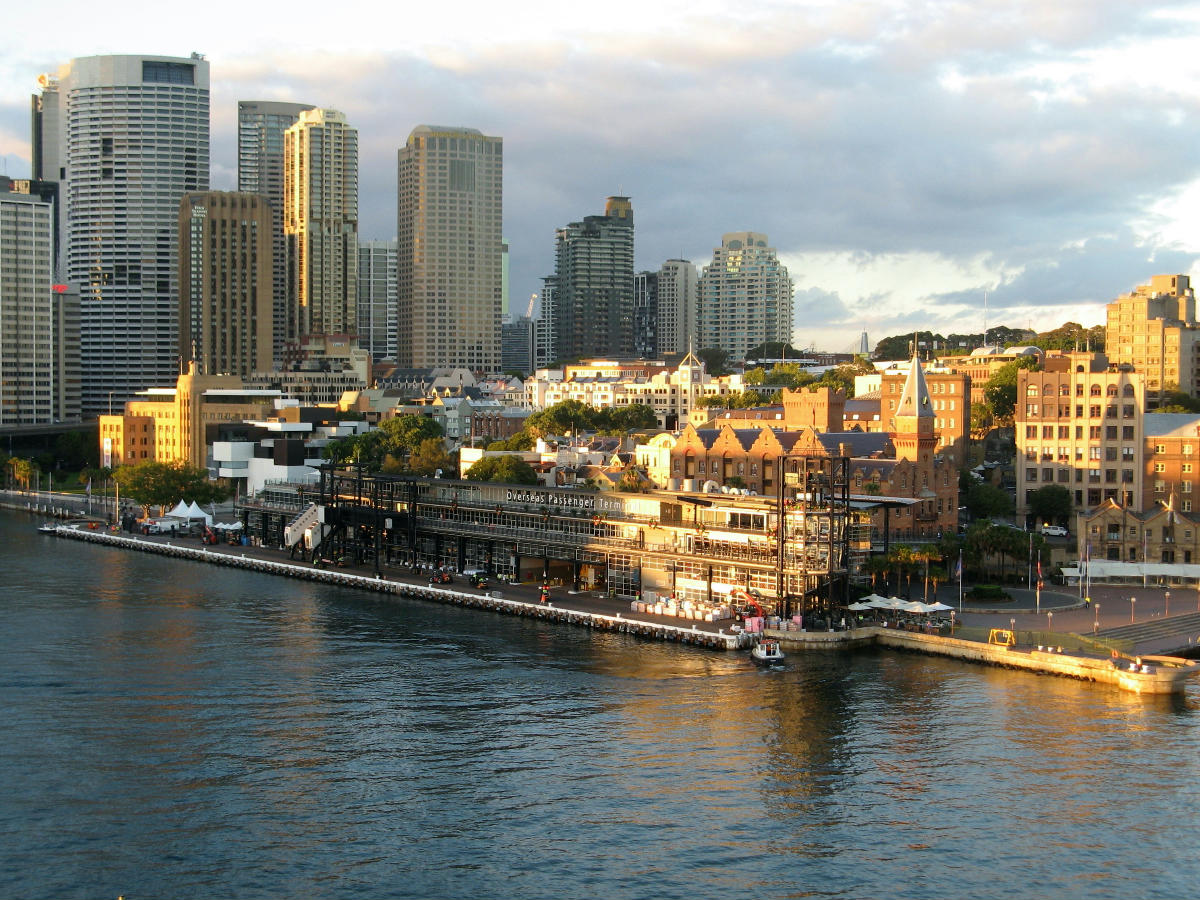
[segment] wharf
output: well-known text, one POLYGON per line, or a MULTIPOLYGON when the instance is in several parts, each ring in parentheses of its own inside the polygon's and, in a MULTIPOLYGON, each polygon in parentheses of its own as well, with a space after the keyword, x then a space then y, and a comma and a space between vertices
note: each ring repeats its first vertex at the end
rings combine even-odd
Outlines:
POLYGON ((1067 677, 1115 686, 1138 694, 1172 694, 1182 692, 1189 677, 1200 675, 1200 663, 1194 660, 1166 655, 1139 656, 1137 662, 1075 651, 1068 653, 1046 646, 1007 646, 960 638, 874 626, 867 626, 840 632, 798 632, 767 629, 765 636, 779 640, 784 650, 847 649, 867 645, 875 645, 947 657, 965 661, 1067 677))
MULTIPOLYGON (((424 577, 322 568, 287 560, 283 551, 240 545, 193 545, 194 539, 121 534, 70 523, 57 528, 59 536, 174 557, 476 609, 634 635, 644 639, 670 641, 714 650, 729 651, 750 647, 756 638, 718 623, 689 620, 687 625, 668 624, 656 616, 629 611, 625 600, 555 589, 551 603, 537 603, 537 588, 527 585, 503 585, 503 590, 464 590, 426 585, 424 577)), ((1188 677, 1200 674, 1200 662, 1173 656, 1143 654, 1137 668, 1122 660, 1079 651, 1060 653, 1047 647, 995 645, 976 640, 866 625, 841 632, 767 630, 763 636, 778 639, 786 651, 851 650, 873 645, 1107 684, 1139 694, 1167 694, 1183 692, 1188 677)))
POLYGON ((174 557, 401 596, 596 629, 624 633, 651 640, 671 641, 716 650, 734 650, 751 646, 753 637, 729 631, 718 623, 690 621, 687 626, 664 623, 649 615, 625 611, 626 601, 556 590, 547 604, 536 601, 536 587, 503 585, 504 590, 518 595, 527 594, 529 599, 506 598, 501 590, 465 590, 427 585, 424 577, 369 574, 351 570, 322 568, 279 559, 283 551, 237 545, 199 545, 190 538, 127 535, 76 525, 60 525, 55 532, 58 536, 174 557))

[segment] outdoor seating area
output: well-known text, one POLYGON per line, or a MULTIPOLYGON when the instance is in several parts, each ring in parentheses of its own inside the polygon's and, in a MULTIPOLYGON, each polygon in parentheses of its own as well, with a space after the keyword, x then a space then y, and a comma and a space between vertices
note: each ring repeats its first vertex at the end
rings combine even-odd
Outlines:
POLYGON ((859 623, 926 633, 936 634, 953 625, 953 607, 940 602, 930 603, 893 597, 886 598, 876 594, 871 594, 848 606, 848 610, 857 615, 859 623), (938 614, 947 613, 951 613, 950 619, 938 614))

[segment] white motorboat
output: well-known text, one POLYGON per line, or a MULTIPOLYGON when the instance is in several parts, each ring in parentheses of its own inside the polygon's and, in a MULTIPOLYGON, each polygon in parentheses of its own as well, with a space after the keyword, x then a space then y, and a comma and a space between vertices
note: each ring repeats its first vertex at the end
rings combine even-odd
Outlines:
POLYGON ((752 650, 751 655, 756 664, 767 666, 781 664, 785 661, 785 656, 777 640, 765 639, 759 641, 752 650))
POLYGON ((37 526, 38 532, 45 534, 54 534, 57 532, 58 524, 51 522, 45 522, 37 526))

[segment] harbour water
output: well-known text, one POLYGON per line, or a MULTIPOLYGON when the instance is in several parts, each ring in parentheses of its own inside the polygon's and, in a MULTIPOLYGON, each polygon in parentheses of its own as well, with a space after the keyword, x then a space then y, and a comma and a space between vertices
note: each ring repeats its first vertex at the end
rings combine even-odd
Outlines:
POLYGON ((0 512, 5 590, 0 601, 0 675, 5 727, 0 753, 0 895, 29 897, 166 896, 465 897, 1036 897, 1190 897, 1199 881, 1200 694, 1194 684, 1179 698, 1144 698, 1089 684, 889 652, 796 656, 780 671, 758 671, 744 654, 725 654, 126 552, 37 534, 25 515, 0 512))

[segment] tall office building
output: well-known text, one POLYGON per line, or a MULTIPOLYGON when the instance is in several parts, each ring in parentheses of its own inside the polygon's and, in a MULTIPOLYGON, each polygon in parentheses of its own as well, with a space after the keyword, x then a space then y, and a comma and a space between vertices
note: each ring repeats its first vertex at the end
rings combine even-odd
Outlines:
POLYGON ((106 410, 111 399, 121 403, 140 390, 174 380, 178 372, 178 272, 176 235, 179 204, 184 192, 207 190, 209 182, 209 65, 197 53, 188 58, 153 56, 96 56, 71 60, 55 77, 42 77, 42 95, 34 101, 35 177, 59 178, 65 225, 64 281, 80 286, 83 414, 90 418, 106 410))
POLYGON ((358 335, 360 348, 367 350, 374 360, 396 360, 397 352, 397 241, 362 241, 359 245, 358 298, 358 335))
POLYGON ((302 336, 317 334, 356 334, 357 324, 357 292, 358 154, 357 131, 349 126, 343 113, 330 109, 313 109, 302 112, 296 123, 285 131, 284 194, 284 228, 287 241, 288 267, 288 298, 285 323, 285 340, 297 343, 302 336))
POLYGON ((235 192, 186 193, 181 203, 178 222, 180 269, 180 358, 196 361, 199 373, 208 375, 231 374, 244 377, 269 369, 272 361, 272 262, 271 213, 267 198, 258 194, 235 192))
POLYGON ((272 277, 273 312, 272 317, 272 359, 277 365, 281 360, 286 331, 287 271, 286 240, 283 229, 284 165, 284 132, 298 120, 301 113, 316 106, 311 104, 271 101, 238 101, 238 191, 263 194, 270 202, 273 268, 272 277))
POLYGON ((1188 275, 1153 275, 1149 284, 1139 286, 1133 291, 1107 304, 1106 355, 1110 362, 1130 365, 1145 377, 1145 391, 1149 408, 1156 408, 1161 404, 1164 392, 1179 389, 1194 396, 1200 393, 1200 324, 1196 320, 1195 295, 1188 275))
POLYGON ((588 216, 556 231, 555 274, 557 289, 551 325, 558 359, 575 359, 590 356, 630 356, 634 351, 633 329, 634 307, 634 228, 632 207, 629 197, 607 197, 604 216, 588 216))
POLYGON ((406 368, 461 367, 477 371, 498 372, 501 365, 501 320, 504 296, 502 215, 503 205, 503 143, 500 137, 486 136, 476 129, 420 125, 411 132, 405 146, 398 151, 398 363, 406 368))
POLYGON ((721 247, 714 250, 712 262, 704 267, 699 283, 699 301, 697 317, 697 349, 723 348, 733 361, 745 360, 749 350, 765 342, 791 343, 793 290, 787 270, 779 261, 765 234, 749 232, 723 234, 721 247))
POLYGON ((657 354, 672 354, 689 352, 695 337, 698 294, 698 274, 695 266, 687 260, 671 259, 663 263, 658 273, 657 286, 657 354))
POLYGON ((30 190, 30 181, 14 182, 0 176, 0 304, 0 426, 45 424, 79 420, 78 313, 78 293, 53 282, 55 213, 54 204, 30 190))

